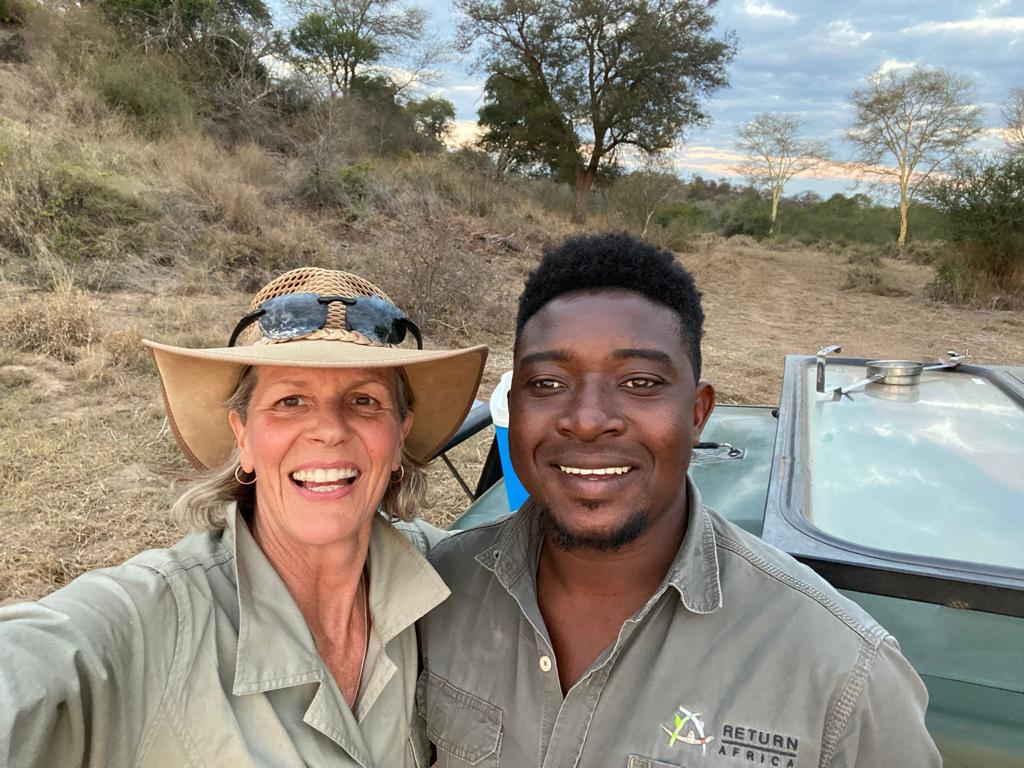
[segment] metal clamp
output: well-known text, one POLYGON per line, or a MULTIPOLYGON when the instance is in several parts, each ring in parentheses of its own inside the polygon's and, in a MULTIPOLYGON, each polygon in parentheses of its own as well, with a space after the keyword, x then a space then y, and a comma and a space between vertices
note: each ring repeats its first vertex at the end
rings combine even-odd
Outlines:
POLYGON ((816 359, 816 392, 821 393, 826 393, 825 380, 826 355, 843 351, 841 345, 832 345, 821 349, 817 352, 816 359))

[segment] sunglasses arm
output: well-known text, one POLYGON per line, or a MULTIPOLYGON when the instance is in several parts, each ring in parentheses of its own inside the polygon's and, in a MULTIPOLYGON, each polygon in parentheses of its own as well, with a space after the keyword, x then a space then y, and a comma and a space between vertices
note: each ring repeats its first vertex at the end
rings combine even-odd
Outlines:
POLYGON ((408 331, 411 332, 417 343, 417 348, 421 350, 423 349, 422 338, 420 330, 415 323, 407 318, 405 318, 401 321, 404 322, 408 331))
POLYGON ((233 347, 239 336, 243 331, 265 314, 266 310, 261 308, 247 314, 237 323, 229 339, 228 347, 233 347))

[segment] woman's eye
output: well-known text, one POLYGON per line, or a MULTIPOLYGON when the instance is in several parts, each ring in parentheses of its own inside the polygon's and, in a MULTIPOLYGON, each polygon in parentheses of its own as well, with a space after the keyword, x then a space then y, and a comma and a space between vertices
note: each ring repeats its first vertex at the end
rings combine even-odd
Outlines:
POLYGON ((371 407, 376 407, 380 405, 380 402, 372 396, 364 394, 354 395, 352 399, 352 403, 357 406, 366 408, 371 407))
POLYGON ((277 401, 277 405, 284 408, 294 408, 305 404, 305 400, 300 396, 296 395, 292 395, 282 398, 277 401))

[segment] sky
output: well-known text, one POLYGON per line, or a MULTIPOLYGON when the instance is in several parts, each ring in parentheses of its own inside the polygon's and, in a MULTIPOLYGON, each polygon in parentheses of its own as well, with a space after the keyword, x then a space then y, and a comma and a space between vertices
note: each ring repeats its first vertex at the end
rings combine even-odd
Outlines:
MULTIPOLYGON (((974 147, 985 152, 1000 149, 1000 105, 1012 87, 1024 87, 1024 0, 985 0, 981 2, 955 2, 951 0, 846 0, 842 3, 810 0, 721 0, 715 9, 720 30, 735 31, 739 49, 730 69, 730 87, 719 92, 705 105, 711 125, 690 130, 673 153, 674 168, 684 179, 698 173, 707 178, 737 178, 730 168, 741 159, 733 147, 736 128, 762 112, 788 113, 806 122, 804 135, 828 140, 836 157, 850 160, 853 149, 842 139, 853 114, 847 102, 852 91, 865 85, 867 75, 881 67, 898 69, 915 65, 950 68, 973 79, 977 85, 975 103, 982 108, 983 133, 974 147)), ((456 106, 456 139, 472 137, 485 76, 473 70, 470 56, 456 56, 441 67, 440 78, 431 91, 448 99, 456 106)), ((810 189, 825 196, 855 190, 854 181, 836 167, 826 177, 796 177, 786 188, 787 196, 810 189)), ((447 0, 419 0, 430 15, 430 26, 436 34, 451 38, 458 21, 447 0)))

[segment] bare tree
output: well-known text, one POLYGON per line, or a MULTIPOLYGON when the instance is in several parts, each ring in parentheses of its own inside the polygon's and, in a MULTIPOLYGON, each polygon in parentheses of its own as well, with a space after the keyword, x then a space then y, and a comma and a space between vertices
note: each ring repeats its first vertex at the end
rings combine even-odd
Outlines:
POLYGON ((1005 128, 1004 139, 1011 152, 1024 153, 1024 88, 1019 87, 1011 89, 1002 107, 1002 115, 1005 121, 1005 128))
POLYGON ((804 123, 791 116, 779 114, 763 113, 737 129, 736 149, 747 156, 746 161, 733 169, 746 177, 752 186, 768 189, 771 199, 770 234, 776 234, 779 202, 787 182, 798 174, 814 169, 827 160, 829 151, 827 142, 815 139, 802 139, 797 136, 804 123))
POLYGON ((980 108, 972 104, 974 84, 966 77, 941 68, 925 68, 916 66, 905 72, 880 69, 869 76, 867 87, 854 91, 850 98, 856 115, 846 137, 858 150, 858 167, 861 172, 882 182, 897 184, 899 199, 899 232, 897 242, 902 247, 906 240, 909 203, 932 173, 948 166, 953 159, 981 130, 980 108), (894 162, 894 166, 882 164, 887 160, 894 162))
POLYGON ((668 158, 662 155, 647 155, 639 168, 615 181, 612 187, 613 206, 627 226, 640 228, 641 237, 646 237, 653 217, 659 209, 682 199, 685 188, 679 178, 672 170, 668 158))

